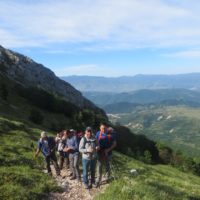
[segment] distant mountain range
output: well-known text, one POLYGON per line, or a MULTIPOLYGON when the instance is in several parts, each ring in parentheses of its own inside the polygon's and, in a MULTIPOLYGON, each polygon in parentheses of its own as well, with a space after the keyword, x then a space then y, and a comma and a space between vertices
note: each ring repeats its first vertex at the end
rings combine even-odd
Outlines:
POLYGON ((134 107, 136 106, 130 104, 144 104, 161 103, 167 105, 186 104, 192 106, 196 106, 200 105, 200 91, 196 91, 185 89, 161 89, 157 90, 142 90, 131 92, 118 93, 104 92, 83 92, 83 95, 89 99, 97 105, 98 105, 106 109, 106 111, 110 110, 112 104, 118 104, 114 106, 118 107, 118 109, 122 109, 122 103, 126 105, 127 109, 129 106, 134 107))
POLYGON ((191 74, 169 75, 146 75, 126 76, 114 78, 90 76, 69 76, 61 77, 61 79, 66 81, 73 85, 75 88, 81 91, 104 92, 127 92, 139 90, 144 89, 159 89, 180 88, 194 90, 200 90, 200 73, 191 73, 191 74))

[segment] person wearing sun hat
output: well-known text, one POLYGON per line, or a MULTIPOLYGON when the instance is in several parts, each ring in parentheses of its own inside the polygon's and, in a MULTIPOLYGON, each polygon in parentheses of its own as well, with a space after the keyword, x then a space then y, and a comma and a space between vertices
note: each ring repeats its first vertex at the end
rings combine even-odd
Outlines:
POLYGON ((41 137, 39 141, 38 142, 38 148, 35 154, 35 157, 37 157, 41 151, 43 155, 44 155, 47 169, 49 175, 50 174, 51 174, 50 162, 52 159, 56 172, 57 175, 60 175, 60 170, 57 161, 56 154, 55 156, 56 144, 55 139, 52 137, 48 137, 46 132, 44 131, 41 132, 41 137))

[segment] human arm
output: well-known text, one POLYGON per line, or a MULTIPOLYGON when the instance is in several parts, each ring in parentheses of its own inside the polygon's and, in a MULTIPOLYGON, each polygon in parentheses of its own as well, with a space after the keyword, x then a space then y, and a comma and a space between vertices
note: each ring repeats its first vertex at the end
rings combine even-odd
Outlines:
POLYGON ((64 150, 64 152, 75 151, 79 149, 77 139, 75 136, 73 138, 67 139, 66 144, 64 150))
POLYGON ((85 147, 85 138, 83 137, 80 142, 79 147, 79 152, 83 153, 87 153, 87 149, 85 147))
POLYGON ((113 143, 110 148, 108 148, 104 150, 105 154, 107 154, 114 149, 117 145, 116 139, 114 142, 113 140, 113 143))
POLYGON ((38 143, 38 147, 35 153, 34 157, 35 157, 36 159, 39 154, 41 150, 41 147, 42 145, 40 141, 38 143))
POLYGON ((34 156, 36 159, 39 154, 40 152, 40 149, 37 149, 34 156))

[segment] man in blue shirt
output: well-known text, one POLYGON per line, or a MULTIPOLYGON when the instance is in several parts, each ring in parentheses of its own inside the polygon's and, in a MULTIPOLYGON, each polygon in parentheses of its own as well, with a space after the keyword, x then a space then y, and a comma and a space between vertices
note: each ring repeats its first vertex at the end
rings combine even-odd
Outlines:
POLYGON ((71 129, 70 131, 63 151, 68 153, 69 157, 70 171, 71 169, 72 177, 69 179, 72 180, 77 179, 78 181, 82 180, 80 179, 79 162, 79 148, 77 138, 75 134, 75 130, 71 129))
POLYGON ((111 127, 108 128, 105 124, 101 124, 100 129, 101 130, 96 133, 96 139, 98 144, 97 151, 97 174, 96 187, 98 187, 101 181, 102 177, 102 166, 105 161, 106 169, 107 181, 109 180, 110 176, 110 166, 112 155, 112 151, 116 146, 117 145, 116 138, 114 131, 111 127))
POLYGON ((56 145, 55 139, 52 137, 47 137, 47 135, 45 131, 41 132, 41 137, 39 141, 38 142, 38 148, 35 154, 35 157, 37 157, 41 151, 43 155, 44 155, 46 163, 46 165, 48 173, 49 174, 51 175, 50 161, 52 160, 56 171, 57 176, 58 175, 60 175, 60 170, 58 165, 57 160, 55 153, 56 145))

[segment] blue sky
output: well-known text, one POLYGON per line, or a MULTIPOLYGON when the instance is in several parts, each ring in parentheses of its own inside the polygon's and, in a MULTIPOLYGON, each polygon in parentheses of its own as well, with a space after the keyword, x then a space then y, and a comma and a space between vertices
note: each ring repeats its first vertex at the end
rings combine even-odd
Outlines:
POLYGON ((0 0, 0 44, 6 47, 24 54, 54 71, 58 76, 71 75, 120 76, 126 75, 145 74, 175 74, 195 72, 200 72, 200 1, 198 0, 42 0, 38 1, 30 0, 0 0))

